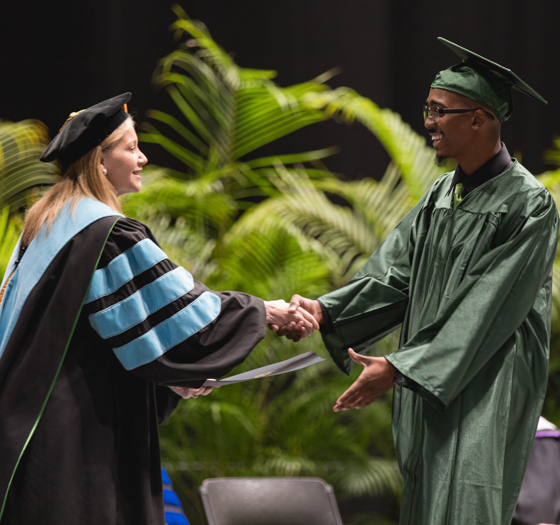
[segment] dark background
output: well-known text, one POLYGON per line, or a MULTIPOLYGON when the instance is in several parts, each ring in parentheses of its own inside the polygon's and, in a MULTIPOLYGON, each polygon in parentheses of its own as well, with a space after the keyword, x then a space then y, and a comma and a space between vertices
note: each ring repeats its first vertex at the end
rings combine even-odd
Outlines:
MULTIPOLYGON (((512 69, 550 102, 548 107, 518 93, 514 93, 515 112, 503 129, 503 137, 511 153, 521 151, 523 163, 536 174, 545 170, 542 155, 560 129, 558 94, 560 40, 559 36, 560 4, 557 0, 526 1, 472 0, 465 2, 439 2, 424 0, 184 0, 181 4, 192 18, 203 20, 213 36, 242 66, 278 70, 278 83, 286 85, 308 80, 338 65, 344 71, 330 82, 331 86, 345 85, 397 112, 418 132, 424 133, 420 110, 436 72, 458 61, 450 51, 435 40, 440 35, 512 69)), ((155 91, 150 78, 157 60, 173 50, 176 45, 168 28, 174 19, 169 0, 98 0, 92 3, 73 0, 30 0, 24 3, 11 1, 0 4, 0 62, 2 69, 0 88, 0 118, 8 120, 41 119, 54 134, 70 113, 125 91, 133 91, 132 107, 138 110, 137 120, 142 121, 147 108, 171 109, 165 93, 155 91)), ((329 122, 299 132, 273 147, 277 153, 301 151, 338 144, 343 151, 327 165, 351 178, 382 175, 388 158, 369 132, 357 125, 350 127, 329 122)), ((146 152, 154 164, 166 164, 166 155, 154 147, 145 146, 146 152)))

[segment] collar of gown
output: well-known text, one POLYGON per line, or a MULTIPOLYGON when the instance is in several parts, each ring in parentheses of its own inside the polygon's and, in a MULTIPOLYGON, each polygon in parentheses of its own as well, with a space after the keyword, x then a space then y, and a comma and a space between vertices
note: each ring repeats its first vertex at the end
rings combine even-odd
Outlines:
POLYGON ((502 172, 509 167, 513 162, 507 149, 503 141, 500 151, 473 173, 469 176, 465 175, 458 163, 448 193, 452 193, 456 184, 460 181, 464 186, 463 196, 502 172))

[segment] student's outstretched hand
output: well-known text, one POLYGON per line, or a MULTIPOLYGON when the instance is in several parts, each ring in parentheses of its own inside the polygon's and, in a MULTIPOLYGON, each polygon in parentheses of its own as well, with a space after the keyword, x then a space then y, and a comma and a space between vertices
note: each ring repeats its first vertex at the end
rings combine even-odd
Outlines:
POLYGON ((370 404, 393 387, 393 381, 395 373, 395 369, 393 365, 383 357, 370 357, 361 355, 348 348, 349 355, 353 361, 364 366, 364 368, 356 381, 340 397, 333 408, 335 412, 342 410, 347 410, 353 408, 362 408, 370 404))
MULTIPOLYGON (((294 314, 309 315, 315 320, 315 329, 319 329, 319 324, 323 323, 323 316, 321 307, 318 301, 305 298, 297 294, 292 296, 289 306, 289 313, 294 314)), ((297 330, 295 330, 293 325, 289 324, 285 324, 284 326, 272 325, 271 329, 277 332, 277 336, 284 336, 291 340, 298 341, 302 338, 297 330)))
POLYGON ((290 304, 282 300, 275 301, 265 301, 266 321, 269 328, 277 332, 281 330, 292 335, 291 339, 297 341, 312 334, 314 330, 319 329, 319 325, 312 314, 303 309, 292 308, 290 304))

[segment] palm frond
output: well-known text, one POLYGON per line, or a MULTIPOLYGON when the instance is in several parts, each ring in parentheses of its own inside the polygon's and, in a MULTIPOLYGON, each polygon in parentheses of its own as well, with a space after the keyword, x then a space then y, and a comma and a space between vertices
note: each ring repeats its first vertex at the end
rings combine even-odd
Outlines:
POLYGON ((428 190, 438 176, 449 170, 450 166, 438 167, 434 164, 434 156, 433 149, 427 146, 424 139, 414 132, 410 126, 402 120, 398 114, 386 109, 381 109, 371 100, 358 94, 349 88, 339 88, 332 91, 307 95, 307 102, 317 108, 324 108, 329 115, 340 114, 349 123, 357 120, 369 129, 385 148, 394 163, 398 168, 409 189, 412 198, 416 201, 428 190))
POLYGON ((339 471, 331 475, 329 479, 339 487, 344 494, 355 496, 376 496, 386 492, 397 493, 400 489, 402 485, 402 478, 397 465, 396 461, 373 458, 369 458, 365 461, 361 461, 354 464, 347 465, 339 471))
POLYGON ((553 140, 553 147, 550 148, 544 151, 544 160, 546 164, 554 165, 560 167, 560 137, 555 137, 553 140))
POLYGON ((0 204, 3 206, 8 205, 12 212, 26 205, 29 197, 29 190, 34 187, 41 186, 48 186, 56 183, 59 179, 56 167, 53 163, 42 163, 39 159, 49 141, 47 128, 40 122, 28 120, 15 123, 9 122, 0 122, 0 204))
POLYGON ((298 240, 303 249, 310 249, 320 254, 332 270, 338 275, 337 284, 345 283, 361 267, 386 236, 404 216, 412 206, 413 200, 409 193, 407 185, 401 181, 398 170, 391 164, 381 182, 366 178, 357 182, 344 182, 333 177, 325 177, 312 182, 303 171, 278 166, 274 169, 267 170, 271 181, 280 191, 258 206, 248 211, 232 227, 228 235, 234 237, 246 235, 255 230, 264 234, 275 228, 281 228, 298 240), (329 193, 345 199, 347 205, 336 204, 327 197, 329 193), (327 262, 335 261, 336 269, 327 262))
MULTIPOLYGON (((262 147, 286 135, 327 118, 324 111, 303 103, 304 97, 311 93, 319 93, 328 89, 322 82, 328 77, 283 88, 272 82, 275 72, 241 68, 231 58, 211 37, 204 25, 190 19, 180 7, 175 6, 174 11, 178 18, 172 27, 181 38, 187 38, 187 45, 179 48, 160 61, 154 75, 154 82, 167 90, 181 114, 181 119, 159 111, 149 111, 148 117, 168 127, 174 135, 169 136, 151 123, 144 124, 141 140, 158 144, 183 163, 192 176, 218 169, 235 162, 262 147)), ((266 166, 265 159, 253 159, 254 164, 260 167, 266 166)))
POLYGON ((298 242, 281 228, 272 228, 265 232, 255 231, 243 236, 228 237, 225 246, 225 254, 220 263, 220 272, 209 280, 222 288, 239 290, 266 299, 284 298, 289 299, 294 292, 303 293, 309 296, 318 296, 328 289, 329 270, 321 259, 315 252, 302 250, 298 242))
POLYGON ((21 221, 16 218, 10 218, 9 208, 6 207, 2 209, 0 216, 0 276, 3 277, 6 270, 12 253, 21 232, 21 221))
POLYGON ((267 167, 281 164, 286 165, 311 162, 324 159, 339 152, 339 148, 335 147, 330 147, 319 150, 293 154, 277 155, 251 160, 245 163, 246 166, 252 169, 267 167))
POLYGON ((536 176, 536 177, 550 192, 555 199, 557 205, 560 204, 560 168, 552 171, 547 171, 541 174, 536 176))

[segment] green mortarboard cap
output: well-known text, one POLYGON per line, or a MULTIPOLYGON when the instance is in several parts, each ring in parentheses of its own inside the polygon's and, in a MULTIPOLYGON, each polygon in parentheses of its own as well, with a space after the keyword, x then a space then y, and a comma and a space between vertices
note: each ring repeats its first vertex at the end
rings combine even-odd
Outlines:
POLYGON ((438 36, 438 40, 447 46, 464 61, 438 73, 431 87, 459 93, 479 103, 496 114, 500 121, 506 121, 510 116, 513 109, 511 90, 513 88, 546 104, 547 101, 509 69, 502 66, 458 45, 438 36))
POLYGON ((132 93, 128 92, 101 102, 86 109, 71 114, 58 133, 47 147, 40 160, 46 162, 57 160, 66 168, 97 146, 128 118, 127 105, 132 93))

